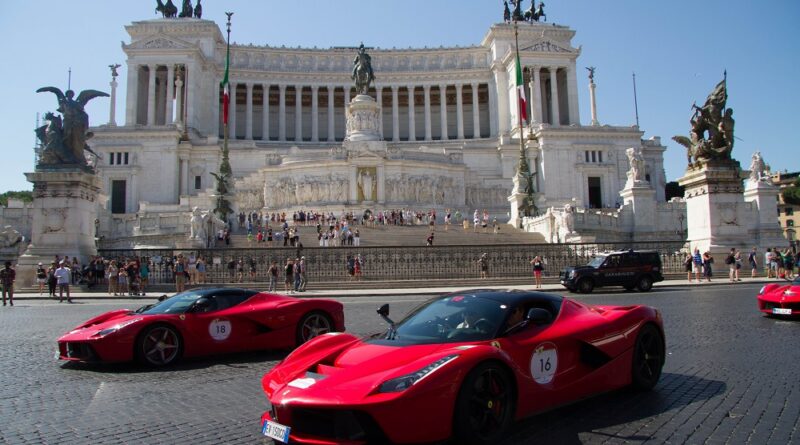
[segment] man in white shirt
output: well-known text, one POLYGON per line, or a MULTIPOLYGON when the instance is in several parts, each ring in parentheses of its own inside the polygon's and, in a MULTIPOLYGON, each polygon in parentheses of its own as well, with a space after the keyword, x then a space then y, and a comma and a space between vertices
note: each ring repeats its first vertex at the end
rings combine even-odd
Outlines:
POLYGON ((71 273, 70 269, 66 265, 63 260, 59 262, 59 266, 54 273, 57 280, 57 284, 59 289, 59 303, 63 302, 63 297, 64 291, 66 291, 67 299, 68 303, 72 303, 70 296, 70 291, 69 287, 71 280, 71 273))

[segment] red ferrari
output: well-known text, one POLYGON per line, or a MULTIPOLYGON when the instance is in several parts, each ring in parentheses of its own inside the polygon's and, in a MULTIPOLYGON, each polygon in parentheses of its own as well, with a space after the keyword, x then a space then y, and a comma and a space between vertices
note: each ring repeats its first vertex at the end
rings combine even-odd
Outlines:
POLYGON ((298 348, 262 378, 262 386, 272 406, 261 418, 262 434, 278 441, 321 445, 328 444, 401 443, 437 442, 452 437, 460 444, 493 444, 502 437, 513 421, 596 394, 628 386, 647 391, 658 383, 665 357, 665 345, 661 313, 647 306, 591 306, 563 297, 528 291, 474 290, 440 296, 420 306, 395 325, 388 317, 388 304, 377 311, 391 326, 386 333, 364 338, 339 333, 322 335, 298 348))
POLYGON ((800 276, 789 283, 771 283, 762 287, 757 297, 759 310, 764 313, 770 316, 800 316, 800 276))
POLYGON ((227 288, 189 290, 135 311, 122 309, 105 313, 82 324, 58 339, 59 358, 63 360, 106 363, 138 360, 149 366, 163 366, 171 364, 181 358, 241 351, 292 348, 318 335, 330 332, 341 332, 345 330, 342 304, 333 300, 311 299, 300 299, 250 290, 227 288))

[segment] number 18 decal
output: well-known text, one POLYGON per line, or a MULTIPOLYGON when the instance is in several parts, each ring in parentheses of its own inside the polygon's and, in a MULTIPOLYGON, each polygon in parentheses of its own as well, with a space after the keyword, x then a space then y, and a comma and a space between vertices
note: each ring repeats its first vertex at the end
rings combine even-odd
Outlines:
POLYGON ((539 345, 534 351, 532 357, 530 366, 532 375, 535 381, 540 384, 547 384, 552 381, 557 370, 558 363, 558 359, 556 346, 552 343, 547 342, 539 345))
POLYGON ((229 320, 218 319, 214 319, 209 325, 209 333, 214 340, 220 341, 225 340, 230 336, 231 332, 231 324, 229 320))

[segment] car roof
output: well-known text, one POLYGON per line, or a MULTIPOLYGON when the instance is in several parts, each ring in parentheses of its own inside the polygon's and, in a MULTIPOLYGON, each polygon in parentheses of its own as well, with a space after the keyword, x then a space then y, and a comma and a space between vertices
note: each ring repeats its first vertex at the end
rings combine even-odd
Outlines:
POLYGON ((454 292, 440 296, 439 298, 443 298, 455 296, 471 296, 489 299, 513 306, 532 299, 545 300, 558 304, 563 300, 563 296, 539 292, 514 289, 469 289, 461 291, 454 292))

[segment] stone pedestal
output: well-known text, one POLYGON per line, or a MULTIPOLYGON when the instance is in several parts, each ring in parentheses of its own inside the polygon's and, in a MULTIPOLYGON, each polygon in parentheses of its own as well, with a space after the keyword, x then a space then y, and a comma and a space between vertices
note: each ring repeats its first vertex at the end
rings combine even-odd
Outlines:
POLYGON ((634 182, 630 181, 620 193, 624 206, 630 206, 633 214, 633 233, 645 233, 654 231, 656 226, 656 192, 651 188, 647 182, 634 182))
POLYGON ((759 217, 750 223, 754 225, 755 232, 760 245, 764 249, 767 247, 781 247, 786 246, 787 241, 784 236, 776 215, 776 211, 778 203, 779 188, 766 181, 760 181, 746 180, 745 185, 744 200, 756 209, 759 217))
MULTIPOLYGON (((742 182, 744 176, 737 161, 730 161, 710 161, 698 167, 688 169, 683 177, 679 179, 679 184, 685 187, 685 194, 687 213, 687 239, 692 250, 698 248, 702 252, 709 251, 721 260, 733 248, 743 249, 746 253, 755 241, 749 235, 751 220, 759 217, 753 214, 744 200, 742 182)), ((770 217, 775 218, 775 210, 770 211, 770 217)))
POLYGON ((31 242, 25 252, 19 259, 17 267, 17 282, 22 286, 33 286, 35 271, 38 262, 48 265, 58 256, 78 257, 83 266, 91 255, 96 255, 95 234, 95 222, 97 218, 97 197, 101 189, 101 181, 96 175, 78 167, 26 173, 27 180, 33 183, 33 192, 31 242))
POLYGON ((368 95, 359 94, 351 101, 347 112, 346 121, 347 134, 345 139, 351 141, 377 141, 381 140, 380 121, 380 107, 372 97, 368 95))
POLYGON ((513 187, 510 196, 507 198, 510 205, 510 220, 506 223, 516 228, 522 228, 522 220, 525 215, 520 213, 520 207, 524 205, 527 194, 522 191, 524 178, 521 174, 515 174, 512 179, 513 187))

